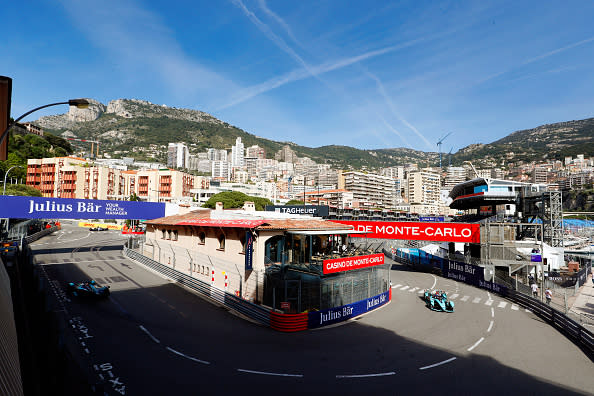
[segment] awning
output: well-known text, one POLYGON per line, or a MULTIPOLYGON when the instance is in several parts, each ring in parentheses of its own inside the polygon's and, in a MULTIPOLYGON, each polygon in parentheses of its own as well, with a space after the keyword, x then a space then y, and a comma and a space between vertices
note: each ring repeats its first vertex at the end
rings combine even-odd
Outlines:
POLYGON ((351 230, 340 229, 338 230, 288 230, 287 233, 289 234, 312 235, 327 235, 348 234, 365 234, 370 232, 363 231, 351 230))
POLYGON ((234 228, 254 228, 267 222, 263 220, 245 220, 237 219, 233 220, 217 219, 194 219, 192 220, 185 220, 174 224, 177 225, 181 225, 200 226, 211 227, 234 228))

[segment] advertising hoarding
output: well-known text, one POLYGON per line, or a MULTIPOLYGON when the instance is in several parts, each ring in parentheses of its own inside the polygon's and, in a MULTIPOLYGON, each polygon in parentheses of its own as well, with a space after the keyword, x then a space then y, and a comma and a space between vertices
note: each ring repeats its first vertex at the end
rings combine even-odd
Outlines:
POLYGON ((165 203, 132 201, 100 200, 20 196, 0 196, 0 217, 4 218, 55 219, 153 219, 165 216, 165 203))
POLYGON ((384 253, 350 257, 345 257, 333 259, 323 260, 323 273, 326 274, 341 272, 358 269, 384 264, 384 253))
POLYGON ((329 214, 329 207, 326 205, 266 205, 265 208, 266 211, 271 211, 283 213, 296 214, 300 214, 313 216, 320 217, 327 217, 329 214))
POLYGON ((308 313, 308 328, 311 329, 338 323, 360 315, 382 306, 390 301, 390 290, 370 298, 342 306, 308 313))
POLYGON ((480 243, 480 224, 457 223, 406 222, 359 221, 332 220, 334 222, 353 226, 355 231, 365 232, 362 234, 351 234, 352 237, 389 239, 423 240, 432 241, 457 242, 480 243))

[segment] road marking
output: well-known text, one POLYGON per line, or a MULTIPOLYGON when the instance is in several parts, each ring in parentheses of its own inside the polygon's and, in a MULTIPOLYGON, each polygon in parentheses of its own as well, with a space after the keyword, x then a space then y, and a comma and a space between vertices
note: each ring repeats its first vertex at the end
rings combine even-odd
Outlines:
POLYGON ((383 373, 366 374, 358 375, 336 375, 336 378, 356 378, 375 377, 384 376, 395 375, 395 372, 387 372, 383 373))
POLYGON ((463 297, 462 296, 461 301, 467 302, 466 301, 471 297, 467 295, 463 297))
POLYGON ((409 291, 409 292, 413 292, 417 290, 419 288, 415 287, 413 289, 412 287, 409 291))
POLYGON ((420 294, 424 293, 426 291, 423 289, 421 289, 417 292, 420 294))
POLYGON ((489 328, 488 326, 487 332, 490 332, 493 326, 494 322, 494 321, 491 320, 490 323, 489 328))
POLYGON ((458 294, 453 294, 450 298, 451 300, 455 299, 460 295, 458 294))
POLYGON ((161 342, 151 334, 144 326, 140 325, 140 329, 148 335, 154 342, 159 343, 161 342))
POLYGON ((494 317, 494 309, 495 308, 491 307, 491 317, 494 317))
POLYGON ((490 299, 486 301, 485 304, 485 305, 490 306, 493 304, 494 300, 490 299))
POLYGON ((472 302, 475 303, 475 304, 480 302, 481 300, 481 298, 479 297, 475 297, 472 302))
POLYGON ((426 366, 419 368, 419 370, 424 370, 442 365, 450 362, 456 360, 456 357, 452 357, 452 358, 445 360, 441 362, 426 366))
POLYGON ((401 290, 403 291, 409 288, 409 286, 407 285, 403 287, 399 290, 401 290))
POLYGON ((210 362, 205 361, 189 356, 184 354, 169 347, 166 347, 167 350, 178 355, 193 361, 204 364, 210 364, 210 362))
POLYGON ((515 304, 512 304, 511 307, 512 310, 517 310, 515 311, 519 310, 519 306, 515 304))
POLYGON ((529 309, 525 309, 525 312, 529 313, 533 312, 529 309))
POLYGON ((471 351, 481 343, 484 339, 484 337, 481 337, 476 343, 469 348, 468 347, 467 351, 471 351))
POLYGON ((237 369, 237 371, 255 374, 266 375, 276 376, 293 377, 303 377, 303 375, 299 374, 290 374, 278 373, 266 372, 258 371, 243 369, 237 369))
POLYGON ((498 304, 498 308, 504 308, 507 304, 508 303, 503 301, 498 304))
POLYGON ((403 285, 399 284, 396 284, 398 285, 392 286, 393 290, 394 288, 398 288, 403 285))
POLYGON ((434 289, 435 286, 437 282, 437 277, 434 275, 430 275, 434 278, 434 282, 430 289, 434 289))

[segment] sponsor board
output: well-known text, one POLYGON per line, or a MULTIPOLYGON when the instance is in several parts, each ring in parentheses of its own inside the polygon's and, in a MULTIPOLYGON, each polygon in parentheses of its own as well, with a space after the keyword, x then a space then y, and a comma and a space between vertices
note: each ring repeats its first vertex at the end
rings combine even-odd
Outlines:
POLYGON ((43 197, 13 196, 0 196, 0 217, 9 218, 74 219, 153 219, 165 216, 165 204, 153 202, 125 201, 108 200, 74 199, 43 197))
POLYGON ((266 205, 265 208, 266 211, 272 211, 282 213, 298 214, 309 215, 319 217, 324 217, 329 215, 329 206, 325 205, 266 205))
POLYGON ((384 264, 384 253, 370 255, 349 257, 325 260, 323 262, 323 273, 327 274, 359 269, 384 264))
POLYGON ((110 230, 120 230, 122 229, 122 225, 106 223, 90 222, 79 222, 77 226, 85 228, 97 227, 101 227, 106 228, 110 230))
POLYGON ((308 314, 308 329, 326 326, 344 321, 355 317, 380 307, 384 305, 390 301, 390 290, 373 297, 350 304, 320 311, 310 312, 308 314))
POLYGON ((480 243, 480 224, 458 223, 407 222, 358 221, 331 220, 334 222, 353 226, 355 231, 364 232, 363 234, 352 234, 351 237, 390 239, 420 240, 458 242, 480 243))

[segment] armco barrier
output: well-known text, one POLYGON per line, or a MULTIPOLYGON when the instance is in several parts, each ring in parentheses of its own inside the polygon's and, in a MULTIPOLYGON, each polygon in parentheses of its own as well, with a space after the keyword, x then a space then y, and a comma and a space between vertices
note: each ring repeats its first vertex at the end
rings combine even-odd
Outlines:
POLYGON ((286 332, 294 332, 306 330, 308 329, 308 313, 292 314, 283 314, 275 312, 270 312, 270 327, 277 331, 286 332))
POLYGON ((270 326, 270 311, 269 309, 250 302, 219 289, 213 287, 209 284, 162 264, 143 255, 133 250, 124 247, 124 254, 131 259, 140 263, 168 277, 177 282, 198 292, 203 296, 210 300, 223 305, 259 323, 270 326))

